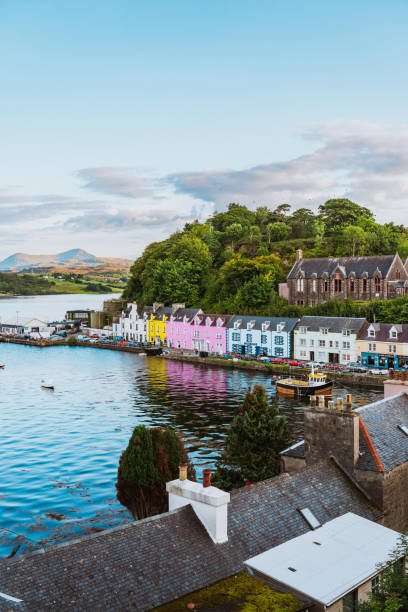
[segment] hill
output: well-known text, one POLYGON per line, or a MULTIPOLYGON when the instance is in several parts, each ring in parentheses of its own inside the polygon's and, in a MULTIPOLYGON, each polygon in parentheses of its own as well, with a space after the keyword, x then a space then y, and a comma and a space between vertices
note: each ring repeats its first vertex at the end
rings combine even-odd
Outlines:
POLYGON ((318 212, 303 208, 292 212, 290 204, 282 204, 273 209, 263 205, 253 211, 239 204, 230 204, 227 211, 215 214, 203 223, 196 221, 163 241, 150 244, 132 266, 130 277, 124 296, 143 305, 158 301, 168 304, 181 302, 190 307, 202 307, 206 312, 254 314, 276 316, 288 312, 297 313, 295 308, 290 309, 278 294, 278 284, 284 280, 295 259, 296 249, 301 248, 305 257, 316 257, 391 254, 398 252, 403 259, 408 256, 408 229, 395 223, 378 224, 369 208, 361 206, 346 199, 332 199, 319 206, 318 212))
POLYGON ((0 262, 0 271, 17 272, 25 270, 35 271, 37 269, 45 270, 62 269, 88 269, 97 268, 101 271, 105 266, 111 269, 124 269, 129 268, 132 262, 126 259, 115 258, 97 257, 89 253, 82 249, 78 248, 55 254, 47 255, 35 255, 18 252, 12 255, 0 262))

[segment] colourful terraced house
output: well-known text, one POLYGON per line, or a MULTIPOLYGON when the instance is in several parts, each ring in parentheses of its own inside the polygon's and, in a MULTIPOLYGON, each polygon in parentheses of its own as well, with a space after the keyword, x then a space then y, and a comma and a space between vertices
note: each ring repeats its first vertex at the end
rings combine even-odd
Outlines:
POLYGON ((153 306, 154 312, 150 314, 148 322, 148 343, 156 345, 165 345, 167 338, 167 322, 172 314, 173 312, 173 308, 162 305, 158 306, 155 303, 153 306))

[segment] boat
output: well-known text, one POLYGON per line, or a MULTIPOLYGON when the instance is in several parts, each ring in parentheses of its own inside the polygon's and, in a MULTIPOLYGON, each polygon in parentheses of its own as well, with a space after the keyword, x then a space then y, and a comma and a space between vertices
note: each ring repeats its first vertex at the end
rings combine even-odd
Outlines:
POLYGON ((54 390, 54 384, 52 380, 50 379, 42 379, 41 382, 41 386, 42 388, 54 390))
POLYGON ((312 372, 308 375, 308 379, 307 381, 291 378, 280 379, 276 381, 276 387, 277 393, 293 396, 326 395, 330 394, 333 386, 333 381, 328 381, 325 373, 315 373, 312 367, 312 372))
POLYGON ((0 369, 5 369, 5 364, 1 364, 0 367, 0 369))

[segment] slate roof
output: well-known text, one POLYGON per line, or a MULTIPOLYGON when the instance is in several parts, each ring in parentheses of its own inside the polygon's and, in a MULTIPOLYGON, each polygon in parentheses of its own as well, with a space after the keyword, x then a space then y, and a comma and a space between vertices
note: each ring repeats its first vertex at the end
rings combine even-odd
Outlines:
POLYGON ((200 314, 202 315, 198 315, 198 317, 200 321, 200 326, 206 326, 206 321, 208 318, 211 320, 210 327, 212 327, 216 326, 216 323, 218 319, 222 319, 222 323, 221 327, 228 327, 228 323, 229 323, 233 315, 206 314, 200 314))
POLYGON ((339 265, 347 278, 353 272, 356 278, 361 278, 365 272, 371 279, 378 268, 382 277, 385 278, 396 255, 387 255, 383 256, 374 256, 327 258, 317 258, 303 259, 296 261, 288 275, 288 279, 296 278, 300 270, 304 273, 305 278, 312 278, 313 273, 320 279, 325 273, 330 276, 339 265))
POLYGON ((358 335, 358 340, 367 340, 373 342, 379 341, 388 342, 408 342, 408 324, 399 324, 377 323, 369 323, 367 322, 360 331, 358 335), (390 338, 390 331, 393 327, 397 332, 397 338, 390 338), (368 332, 370 327, 374 327, 375 331, 375 336, 369 336, 368 332))
POLYGON ((399 425, 404 425, 408 428, 408 396, 403 393, 363 406, 356 410, 360 415, 366 427, 383 465, 386 472, 390 471, 408 460, 408 436, 400 430, 399 425))
POLYGON ((166 316, 168 320, 169 319, 173 312, 172 308, 170 307, 160 307, 153 313, 152 309, 152 313, 154 314, 154 320, 161 321, 162 321, 164 316, 166 316))
POLYGON ((372 520, 379 519, 378 513, 333 463, 322 462, 292 475, 287 474, 232 492, 228 515, 228 542, 217 545, 213 543, 190 505, 162 515, 113 529, 73 542, 56 546, 42 553, 8 559, 0 563, 0 592, 22 599, 22 603, 6 602, 4 609, 31 612, 35 610, 59 612, 67 610, 79 612, 110 610, 118 611, 134 609, 143 612, 241 571, 245 560, 268 549, 309 531, 309 526, 299 513, 298 508, 307 506, 322 524, 347 512, 352 512, 372 520))
MULTIPOLYGON (((361 417, 386 472, 390 471, 396 467, 408 461, 408 436, 398 426, 405 425, 408 429, 408 396, 402 393, 397 395, 366 405, 355 410, 361 417)), ((359 451, 360 455, 356 467, 363 470, 377 471, 376 465, 360 429, 359 442, 359 451)), ((300 458, 305 458, 305 448, 304 441, 279 453, 284 456, 300 458)))
POLYGON ((318 331, 322 328, 328 328, 331 332, 341 333, 343 329, 348 329, 357 333, 362 327, 366 320, 362 318, 334 317, 304 316, 299 322, 297 327, 306 327, 311 331, 318 331))
POLYGON ((234 323, 238 321, 242 321, 241 325, 238 329, 247 329, 247 324, 253 321, 256 325, 251 329, 262 330, 262 324, 266 322, 270 322, 270 326, 267 331, 277 331, 277 325, 281 323, 285 323, 285 327, 283 331, 290 333, 294 328, 299 320, 295 318, 281 317, 255 316, 237 315, 233 315, 230 321, 227 326, 229 328, 234 328, 234 323))
POLYGON ((179 308, 179 310, 178 308, 174 314, 173 312, 174 320, 178 322, 182 322, 185 316, 189 320, 187 321, 191 321, 197 314, 201 312, 201 308, 179 308))

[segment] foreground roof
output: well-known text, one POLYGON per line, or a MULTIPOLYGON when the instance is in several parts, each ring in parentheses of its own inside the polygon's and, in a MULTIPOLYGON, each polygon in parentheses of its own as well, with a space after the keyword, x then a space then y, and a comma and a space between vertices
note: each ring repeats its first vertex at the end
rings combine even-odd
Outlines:
POLYGON ((305 278, 311 278, 314 273, 319 279, 326 273, 329 277, 339 266, 346 277, 353 273, 358 279, 366 273, 369 277, 373 277, 377 269, 383 278, 387 275, 396 255, 385 255, 383 256, 340 257, 326 258, 318 258, 302 259, 296 262, 289 273, 288 278, 296 278, 299 272, 303 273, 305 278))
POLYGON ((311 600, 326 606, 331 605, 352 590, 378 573, 377 565, 388 560, 390 554, 396 546, 400 537, 400 533, 349 512, 332 520, 313 531, 306 533, 250 559, 246 563, 249 567, 311 600))
MULTIPOLYGON (((374 445, 385 471, 390 471, 396 467, 408 461, 408 435, 403 432, 400 427, 402 425, 408 428, 408 397, 404 392, 356 409, 356 412, 359 413, 374 445)), ((360 459, 366 458, 368 462, 359 461, 358 466, 361 469, 375 469, 370 467, 368 453, 364 453, 360 459)), ((359 451, 364 451, 361 447, 359 451)))
MULTIPOLYGON (((52 547, 42 554, 33 554, 3 561, 0 565, 0 592, 22 600, 20 604, 7 601, 7 610, 16 609, 21 611, 46 610, 60 611, 71 610, 91 611, 136 609, 140 612, 146 611, 243 570, 245 560, 266 550, 309 531, 310 527, 298 511, 299 507, 308 506, 322 524, 349 511, 373 520, 378 519, 378 512, 332 463, 322 462, 292 475, 285 474, 233 492, 228 513, 228 543, 214 544, 190 505, 171 512, 116 528, 73 542, 52 547)), ((5 602, 0 598, 0 606, 5 602)))

